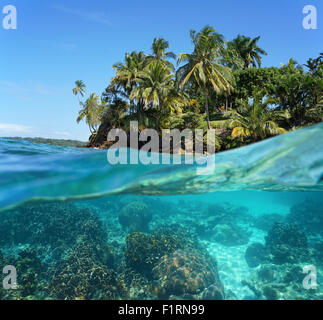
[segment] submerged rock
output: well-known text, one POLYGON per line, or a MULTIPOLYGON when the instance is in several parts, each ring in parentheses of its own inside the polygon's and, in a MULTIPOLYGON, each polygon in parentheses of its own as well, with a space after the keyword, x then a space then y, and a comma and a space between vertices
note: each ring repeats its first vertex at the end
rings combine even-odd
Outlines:
POLYGON ((149 277, 151 276, 152 269, 154 265, 160 258, 166 254, 173 252, 177 249, 183 247, 183 242, 174 235, 170 235, 161 233, 157 233, 152 235, 146 235, 142 233, 138 232, 136 233, 128 234, 126 241, 126 249, 125 256, 127 265, 137 271, 149 277))
POLYGON ((163 256, 158 262, 153 269, 153 276, 155 280, 154 294, 160 299, 197 299, 220 300, 224 300, 224 293, 223 286, 219 278, 217 268, 216 261, 206 254, 195 250, 179 249, 171 254, 163 256))
POLYGON ((264 231, 269 231, 273 225, 277 222, 281 223, 285 221, 285 217, 283 215, 272 213, 274 214, 266 214, 259 216, 258 217, 254 219, 253 225, 257 228, 264 231))
POLYGON ((295 205, 291 207, 290 212, 285 219, 290 223, 297 224, 299 228, 307 233, 312 234, 319 234, 323 236, 323 207, 322 202, 306 201, 295 205))
POLYGON ((111 268, 108 265, 105 252, 98 248, 98 244, 89 242, 80 242, 70 249, 68 256, 63 260, 58 262, 53 266, 52 271, 53 275, 50 284, 50 293, 52 297, 56 299, 69 300, 98 299, 103 300, 118 299, 126 297, 126 291, 123 283, 119 281, 117 273, 111 268))
POLYGON ((121 211, 119 215, 119 223, 130 232, 144 232, 149 230, 149 223, 152 218, 151 212, 148 207, 144 202, 140 201, 134 201, 125 206, 121 211))
POLYGON ((268 251, 264 245, 260 243, 253 243, 246 249, 245 256, 246 261, 249 267, 253 268, 256 267, 261 264, 265 263, 268 259, 268 251))
POLYGON ((266 246, 270 251, 270 252, 273 257, 273 261, 278 264, 289 263, 287 262, 294 263, 308 260, 309 258, 308 244, 307 246, 307 239, 304 233, 300 231, 296 225, 292 224, 275 223, 269 231, 265 238, 266 242, 266 246))

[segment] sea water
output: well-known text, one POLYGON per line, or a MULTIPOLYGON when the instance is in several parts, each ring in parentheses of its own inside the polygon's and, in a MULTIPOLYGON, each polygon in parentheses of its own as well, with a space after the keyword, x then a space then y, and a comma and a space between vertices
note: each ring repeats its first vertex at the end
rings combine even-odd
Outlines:
POLYGON ((0 270, 7 265, 15 266, 17 273, 17 289, 6 290, 0 287, 0 299, 219 299, 322 299, 323 237, 323 123, 244 147, 215 155, 215 168, 207 175, 198 174, 198 165, 109 165, 106 151, 45 145, 0 138, 0 270))

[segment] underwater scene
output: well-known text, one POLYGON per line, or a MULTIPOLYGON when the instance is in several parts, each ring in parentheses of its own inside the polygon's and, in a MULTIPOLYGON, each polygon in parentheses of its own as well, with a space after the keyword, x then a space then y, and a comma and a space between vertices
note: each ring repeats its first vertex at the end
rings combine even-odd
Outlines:
POLYGON ((22 140, 0 139, 0 267, 15 266, 17 274, 17 288, 8 290, 0 286, 0 300, 113 300, 118 299, 139 300, 322 300, 323 262, 323 123, 254 144, 215 155, 215 169, 205 174, 198 174, 198 165, 112 165, 108 163, 106 151, 38 144, 22 140))

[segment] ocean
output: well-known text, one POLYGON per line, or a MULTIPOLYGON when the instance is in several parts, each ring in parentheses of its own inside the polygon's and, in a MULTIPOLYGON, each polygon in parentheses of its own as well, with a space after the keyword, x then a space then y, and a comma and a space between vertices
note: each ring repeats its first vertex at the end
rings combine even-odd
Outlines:
POLYGON ((0 299, 21 299, 25 300, 60 299, 77 300, 116 299, 253 300, 322 300, 323 257, 323 123, 240 148, 214 155, 215 168, 206 174, 199 174, 200 164, 182 165, 111 165, 107 159, 107 151, 79 148, 61 147, 0 138, 0 269, 13 265, 16 274, 3 273, 3 280, 10 288, 0 288, 0 299))

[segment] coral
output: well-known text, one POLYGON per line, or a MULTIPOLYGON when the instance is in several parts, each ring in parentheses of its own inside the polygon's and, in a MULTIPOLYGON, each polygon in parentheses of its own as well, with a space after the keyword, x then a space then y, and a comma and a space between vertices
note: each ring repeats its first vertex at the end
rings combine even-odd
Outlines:
POLYGON ((50 293, 54 298, 71 300, 84 299, 101 299, 106 300, 122 298, 126 296, 126 291, 122 282, 118 280, 117 274, 105 264, 105 257, 100 250, 95 249, 97 243, 80 242, 71 249, 68 256, 63 260, 54 265, 52 279, 50 283, 50 293))
POLYGON ((148 276, 149 277, 151 273, 153 267, 156 262, 165 254, 170 253, 183 246, 180 240, 175 235, 171 235, 163 233, 157 233, 150 235, 146 235, 142 233, 138 232, 136 233, 128 234, 126 241, 126 251, 125 256, 127 265, 135 270, 148 276))
POLYGON ((270 264, 263 264, 257 271, 257 275, 260 280, 264 282, 273 282, 275 279, 275 271, 270 264))
POLYGON ((250 221, 251 218, 246 208, 242 207, 234 207, 229 204, 226 203, 222 204, 211 204, 207 209, 200 217, 200 222, 192 221, 191 223, 192 229, 193 227, 200 238, 210 241, 215 241, 221 244, 228 246, 242 245, 248 243, 248 240, 251 233, 241 227, 238 223, 244 224, 246 221, 250 221))
POLYGON ((322 201, 310 201, 308 200, 301 203, 295 205, 290 208, 290 212, 286 218, 287 222, 297 224, 299 228, 303 230, 308 234, 313 234, 317 233, 323 236, 323 208, 322 201))
POLYGON ((119 274, 119 280, 123 282, 125 286, 128 293, 128 299, 135 300, 151 300, 155 298, 152 293, 152 282, 143 275, 141 273, 137 272, 131 268, 125 267, 119 274))
POLYGON ((222 284, 219 279, 217 270, 216 261, 205 253, 202 253, 198 250, 179 249, 171 254, 167 254, 160 259, 153 269, 153 276, 155 280, 154 293, 158 299, 224 299, 224 293, 222 284))
POLYGON ((207 210, 207 214, 208 216, 213 218, 213 223, 218 224, 229 224, 233 222, 249 222, 252 217, 249 213, 248 215, 248 209, 245 207, 239 207, 233 206, 229 203, 220 203, 222 204, 216 203, 218 204, 213 204, 209 206, 207 210))
POLYGON ((139 232, 139 231, 143 232, 148 231, 149 227, 149 223, 152 218, 152 214, 145 203, 141 201, 135 201, 126 205, 121 211, 119 215, 119 223, 130 232, 139 232))
POLYGON ((297 226, 292 224, 275 223, 269 231, 265 238, 266 242, 266 246, 270 251, 273 257, 273 261, 278 264, 281 264, 289 262, 298 262, 304 259, 308 259, 309 253, 307 249, 307 239, 304 233, 300 232, 297 226))
POLYGON ((266 248, 263 244, 259 243, 253 243, 246 249, 245 256, 246 261, 249 267, 253 268, 259 266, 257 265, 264 263, 267 259, 268 261, 268 252, 266 248))
POLYGON ((284 222, 285 218, 285 217, 279 214, 278 214, 272 213, 274 214, 265 214, 261 215, 254 219, 253 223, 254 227, 255 227, 266 232, 270 230, 274 223, 279 222, 284 222))
POLYGON ((264 297, 268 300, 278 300, 278 294, 277 290, 273 288, 269 285, 267 285, 263 287, 263 293, 264 297))
POLYGON ((107 237, 106 233, 99 218, 87 209, 78 209, 73 205, 69 203, 51 202, 44 202, 40 203, 29 203, 13 211, 5 212, 3 218, 0 223, 0 245, 10 244, 15 245, 22 243, 38 246, 50 246, 50 250, 46 251, 46 255, 55 254, 55 258, 59 258, 63 254, 65 249, 69 248, 76 242, 79 237, 85 237, 89 240, 104 239, 107 237))
POLYGON ((12 256, 4 257, 0 252, 0 266, 8 265, 12 265, 16 268, 17 276, 17 289, 5 290, 0 290, 0 295, 1 299, 11 300, 24 299, 28 300, 32 298, 42 298, 47 292, 47 288, 48 284, 45 278, 46 274, 46 266, 42 263, 37 254, 36 250, 28 248, 19 252, 17 256, 12 256))
MULTIPOLYGON (((321 300, 323 296, 322 290, 306 290, 303 286, 303 280, 305 276, 302 272, 302 267, 299 265, 291 264, 287 263, 282 265, 273 264, 273 263, 263 264, 259 269, 254 269, 251 274, 250 278, 242 280, 242 284, 249 287, 253 292, 257 299, 278 300, 321 300)), ((318 270, 318 277, 321 276, 319 268, 318 270)))

